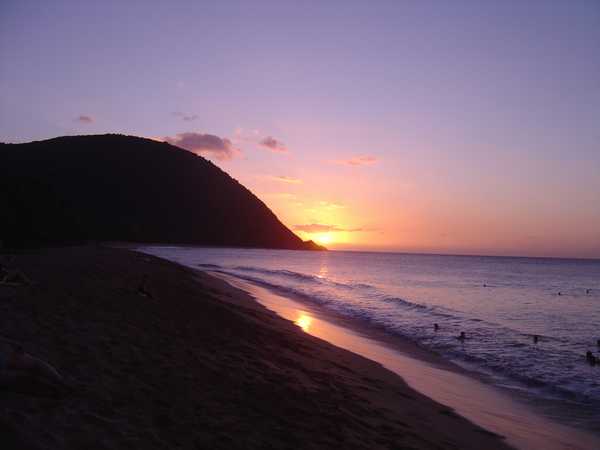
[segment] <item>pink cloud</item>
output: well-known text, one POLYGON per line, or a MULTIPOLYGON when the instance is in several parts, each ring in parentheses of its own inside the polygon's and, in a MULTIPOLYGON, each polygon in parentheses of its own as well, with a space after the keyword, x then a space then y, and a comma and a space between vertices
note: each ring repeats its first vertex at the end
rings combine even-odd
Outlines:
POLYGON ((368 155, 362 155, 360 156, 356 156, 346 160, 340 160, 334 161, 336 164, 354 166, 360 166, 371 165, 377 162, 378 158, 374 156, 368 155))
POLYGON ((88 115, 79 115, 78 117, 73 120, 76 122, 78 122, 84 124, 90 124, 94 122, 94 118, 88 115))
POLYGON ((180 147, 202 156, 213 157, 218 160, 229 160, 241 153, 241 149, 235 148, 230 140, 226 138, 222 138, 214 135, 191 132, 180 133, 173 137, 164 137, 164 140, 170 144, 180 147))
POLYGON ((301 184, 302 180, 298 178, 286 176, 270 176, 269 179, 280 182, 291 184, 301 184))
POLYGON ((198 115, 194 114, 190 114, 190 115, 180 112, 174 112, 173 115, 180 118, 185 121, 193 121, 197 119, 198 117, 198 115))
POLYGON ((340 228, 334 225, 317 224, 313 224, 299 225, 295 225, 295 229, 299 231, 303 231, 309 233, 314 233, 337 232, 355 232, 366 231, 361 228, 348 229, 340 228))
POLYGON ((287 153, 288 151, 287 147, 280 141, 276 139, 271 136, 267 136, 260 141, 259 144, 262 147, 273 152, 280 153, 287 153))

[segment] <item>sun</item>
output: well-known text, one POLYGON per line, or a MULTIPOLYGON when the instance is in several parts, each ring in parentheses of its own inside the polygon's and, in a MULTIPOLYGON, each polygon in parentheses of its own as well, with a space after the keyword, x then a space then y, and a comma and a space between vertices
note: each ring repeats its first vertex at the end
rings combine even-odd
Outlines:
POLYGON ((316 242, 323 245, 331 243, 333 239, 331 235, 329 234, 320 234, 315 237, 316 242))

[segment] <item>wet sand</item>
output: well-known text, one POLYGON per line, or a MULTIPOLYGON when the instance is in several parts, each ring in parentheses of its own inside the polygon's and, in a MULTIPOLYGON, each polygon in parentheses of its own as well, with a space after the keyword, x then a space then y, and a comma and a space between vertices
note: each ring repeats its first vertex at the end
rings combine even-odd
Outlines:
POLYGON ((508 449, 501 438, 458 416, 455 412, 408 387, 400 377, 374 362, 304 333, 299 327, 268 310, 245 293, 214 277, 150 256, 119 249, 93 248, 53 249, 16 256, 10 264, 24 271, 35 283, 31 286, 0 288, 0 328, 2 336, 20 342, 28 352, 53 364, 66 378, 71 388, 64 390, 27 383, 3 385, 0 424, 4 448, 59 449, 183 448, 188 449, 297 448, 416 449, 508 449), (148 278, 142 290, 138 289, 145 274, 148 278))
POLYGON ((453 408, 456 412, 484 428, 506 437, 507 443, 519 449, 530 450, 542 449, 549 450, 589 450, 600 448, 600 439, 586 431, 563 425, 537 411, 510 395, 486 383, 484 378, 444 359, 432 352, 419 347, 409 341, 363 325, 357 321, 308 303, 300 297, 296 297, 267 288, 221 273, 213 274, 249 293, 263 305, 283 317, 294 322, 306 332, 380 363, 401 376, 413 388, 433 399, 453 408))

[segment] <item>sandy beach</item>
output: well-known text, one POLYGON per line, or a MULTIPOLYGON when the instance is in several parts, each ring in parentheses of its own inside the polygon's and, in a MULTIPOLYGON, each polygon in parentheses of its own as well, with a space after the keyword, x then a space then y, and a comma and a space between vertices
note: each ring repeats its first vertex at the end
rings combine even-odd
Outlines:
POLYGON ((455 412, 487 430, 503 436, 508 444, 521 450, 578 450, 597 449, 600 444, 598 436, 587 430, 570 426, 546 410, 525 401, 513 393, 495 386, 483 375, 456 364, 400 336, 392 336, 358 321, 310 303, 304 298, 289 293, 282 289, 270 288, 219 272, 209 272, 248 293, 266 308, 295 323, 309 334, 381 364, 401 377, 414 389, 432 399, 452 408, 455 412))
POLYGON ((51 363, 65 376, 70 387, 64 390, 25 381, 2 386, 3 406, 0 410, 0 428, 10 448, 51 449, 116 448, 344 448, 501 449, 509 447, 498 437, 470 423, 449 409, 410 389, 401 378, 376 363, 304 333, 299 327, 267 310, 248 295, 215 278, 160 259, 126 250, 88 247, 47 250, 14 256, 10 264, 26 273, 35 283, 30 286, 0 288, 1 336, 21 343, 26 351, 51 363), (142 294, 138 289, 145 275, 147 279, 142 294))

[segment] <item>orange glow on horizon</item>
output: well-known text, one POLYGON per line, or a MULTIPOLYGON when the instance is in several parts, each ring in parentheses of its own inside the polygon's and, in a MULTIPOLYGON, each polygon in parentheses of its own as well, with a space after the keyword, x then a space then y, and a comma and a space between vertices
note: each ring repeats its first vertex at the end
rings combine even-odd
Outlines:
POLYGON ((314 239, 318 244, 325 245, 331 244, 333 242, 333 238, 331 234, 329 233, 325 233, 327 234, 320 234, 315 236, 314 239))
POLYGON ((421 253, 584 257, 597 257, 600 247, 595 212, 581 207, 583 200, 570 201, 574 205, 570 214, 556 215, 553 205, 557 202, 518 186, 507 185, 501 190, 473 191, 463 184, 453 187, 426 166, 413 169, 422 176, 402 172, 404 166, 398 166, 398 175, 388 179, 383 172, 392 169, 395 163, 391 159, 386 166, 376 164, 368 168, 350 169, 340 166, 326 166, 312 165, 308 169, 300 164, 287 172, 278 168, 272 172, 289 178, 302 179, 302 183, 282 183, 269 178, 247 176, 246 182, 288 228, 303 240, 311 240, 331 250, 382 251, 421 253), (578 231, 577 236, 571 232, 576 223, 578 231))

